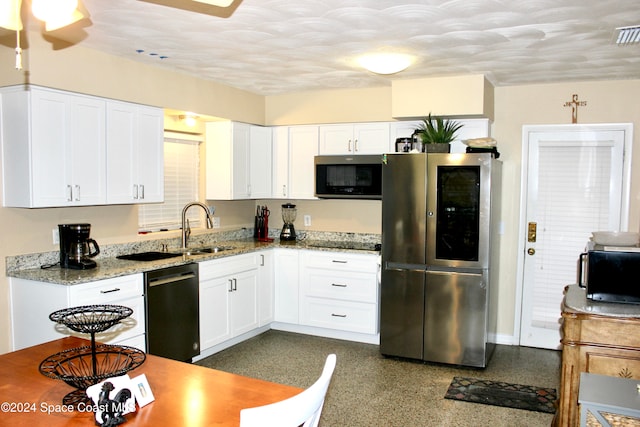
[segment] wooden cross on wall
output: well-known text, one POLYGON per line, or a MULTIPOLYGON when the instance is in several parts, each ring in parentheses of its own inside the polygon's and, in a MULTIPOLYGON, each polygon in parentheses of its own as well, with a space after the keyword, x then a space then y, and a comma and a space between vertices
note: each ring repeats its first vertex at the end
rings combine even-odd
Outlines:
POLYGON ((564 107, 572 106, 572 123, 575 124, 577 123, 578 115, 578 107, 581 106, 586 106, 588 102, 584 101, 578 101, 578 94, 573 94, 572 97, 572 101, 569 101, 565 102, 564 107))

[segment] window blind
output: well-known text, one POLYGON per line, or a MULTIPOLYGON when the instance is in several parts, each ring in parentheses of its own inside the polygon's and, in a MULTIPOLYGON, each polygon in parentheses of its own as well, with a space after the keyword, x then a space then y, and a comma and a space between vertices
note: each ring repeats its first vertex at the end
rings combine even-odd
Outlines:
POLYGON ((610 195, 612 155, 611 146, 583 146, 579 152, 574 148, 541 144, 539 152, 539 168, 537 222, 538 226, 537 235, 535 267, 535 291, 533 296, 532 325, 536 327, 558 329, 564 286, 576 282, 577 274, 577 261, 593 231, 609 229, 611 196, 610 195))
MULTIPOLYGON (((178 229, 181 227, 181 217, 182 209, 187 203, 198 200, 199 186, 199 141, 182 139, 165 136, 164 143, 164 203, 139 205, 139 231, 154 231, 178 229)), ((200 227, 200 217, 197 210, 191 209, 188 213, 188 217, 191 227, 200 227)))

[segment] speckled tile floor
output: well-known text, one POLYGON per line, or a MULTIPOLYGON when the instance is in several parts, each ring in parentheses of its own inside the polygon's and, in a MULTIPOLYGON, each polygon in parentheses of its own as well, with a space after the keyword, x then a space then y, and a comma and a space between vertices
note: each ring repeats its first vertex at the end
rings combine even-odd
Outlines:
POLYGON ((263 334, 200 361, 199 365, 248 376, 305 388, 312 384, 320 374, 327 354, 337 354, 337 366, 326 397, 320 425, 324 427, 351 426, 381 427, 430 426, 519 426, 550 426, 553 416, 548 414, 443 399, 453 376, 468 376, 559 389, 560 352, 522 347, 498 345, 486 369, 480 369, 418 363, 380 356, 378 346, 269 330, 263 334))

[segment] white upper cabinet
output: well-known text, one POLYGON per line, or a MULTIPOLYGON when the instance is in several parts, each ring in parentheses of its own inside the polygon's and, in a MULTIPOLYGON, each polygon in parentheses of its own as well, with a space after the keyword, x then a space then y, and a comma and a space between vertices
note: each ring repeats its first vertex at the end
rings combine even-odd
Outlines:
POLYGON ((389 123, 384 122, 380 123, 365 123, 347 124, 321 125, 319 130, 320 134, 319 150, 319 154, 324 155, 357 154, 381 154, 389 151, 390 143, 389 139, 390 133, 389 123))
POLYGON ((262 198, 269 197, 271 188, 271 129, 263 127, 234 122, 214 122, 206 124, 206 199, 212 199, 225 200, 262 198))
POLYGON ((107 204, 148 203, 162 202, 164 198, 164 175, 163 124, 164 118, 162 109, 116 101, 107 101, 107 204))
POLYGON ((250 126, 249 149, 249 168, 250 198, 257 199, 270 198, 272 185, 272 131, 270 127, 256 126, 250 126))
POLYGON ((15 86, 2 89, 2 142, 4 190, 4 206, 32 208, 101 205, 112 203, 140 203, 132 197, 132 184, 143 184, 146 201, 163 201, 163 173, 162 150, 163 114, 161 109, 119 102, 97 97, 34 86, 15 86), (114 104, 134 113, 129 116, 119 116, 118 120, 107 122, 114 104))
POLYGON ((319 127, 312 125, 305 125, 301 126, 285 126, 273 128, 273 160, 272 165, 273 175, 272 197, 276 198, 299 199, 315 199, 314 192, 314 158, 318 153, 318 143, 319 127))
POLYGON ((104 204, 106 200, 105 167, 105 101, 98 98, 67 93, 43 88, 19 86, 2 89, 2 141, 4 192, 3 204, 7 207, 48 207, 104 204))

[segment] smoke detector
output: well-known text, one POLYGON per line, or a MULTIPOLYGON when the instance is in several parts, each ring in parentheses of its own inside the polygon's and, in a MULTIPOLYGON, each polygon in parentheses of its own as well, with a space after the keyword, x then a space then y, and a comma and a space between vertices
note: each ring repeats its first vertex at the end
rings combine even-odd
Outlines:
POLYGON ((616 28, 619 32, 616 42, 616 44, 621 45, 627 45, 636 43, 640 42, 640 25, 631 26, 623 27, 616 28))

